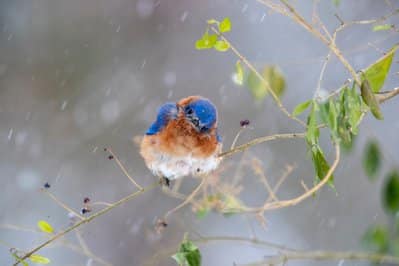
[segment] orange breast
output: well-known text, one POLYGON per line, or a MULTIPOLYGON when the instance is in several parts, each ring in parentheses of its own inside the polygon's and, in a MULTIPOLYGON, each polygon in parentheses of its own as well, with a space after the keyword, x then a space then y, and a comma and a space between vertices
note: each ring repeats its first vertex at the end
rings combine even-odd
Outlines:
POLYGON ((144 137, 141 146, 141 154, 147 160, 151 160, 152 154, 166 153, 173 156, 181 157, 190 155, 196 158, 205 158, 220 152, 221 145, 218 145, 216 134, 216 128, 212 128, 210 132, 206 134, 197 132, 190 123, 185 120, 181 115, 177 120, 170 121, 166 127, 162 131, 155 135, 148 135, 144 137))
POLYGON ((202 158, 208 157, 215 153, 215 151, 218 146, 216 135, 216 129, 214 128, 207 134, 201 134, 196 131, 189 122, 186 121, 182 116, 177 119, 170 122, 164 130, 160 133, 159 137, 160 145, 160 149, 172 155, 181 156, 185 156, 191 153, 193 157, 202 158))

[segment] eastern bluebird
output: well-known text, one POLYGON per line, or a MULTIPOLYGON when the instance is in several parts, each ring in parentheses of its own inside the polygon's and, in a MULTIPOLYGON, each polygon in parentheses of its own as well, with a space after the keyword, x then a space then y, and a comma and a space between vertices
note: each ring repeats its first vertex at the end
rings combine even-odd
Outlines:
POLYGON ((176 179, 184 176, 191 175, 196 176, 206 174, 217 168, 221 160, 218 156, 222 148, 221 138, 218 133, 217 128, 217 111, 214 105, 207 99, 200 96, 190 96, 181 100, 176 103, 169 102, 164 104, 159 108, 156 120, 148 129, 141 143, 140 153, 144 159, 147 166, 155 175, 165 180, 168 186, 170 180, 176 179))

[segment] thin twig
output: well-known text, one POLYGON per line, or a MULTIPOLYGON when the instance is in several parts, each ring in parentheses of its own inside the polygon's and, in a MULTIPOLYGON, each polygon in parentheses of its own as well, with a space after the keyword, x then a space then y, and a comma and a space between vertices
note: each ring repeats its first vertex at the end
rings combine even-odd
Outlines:
POLYGON ((382 92, 375 94, 379 103, 383 103, 388 100, 394 97, 399 94, 399 87, 398 87, 389 91, 383 92, 382 92))
POLYGON ((241 152, 255 145, 265 142, 278 139, 285 139, 300 138, 304 138, 306 134, 307 133, 290 133, 286 134, 278 134, 267 136, 256 138, 244 144, 237 146, 233 149, 223 152, 218 155, 220 157, 225 157, 230 156, 238 152, 241 152))
POLYGON ((112 266, 112 264, 106 261, 101 258, 97 257, 89 248, 86 242, 83 238, 80 231, 78 230, 75 231, 75 232, 80 246, 87 257, 94 259, 101 264, 107 266, 112 266))
POLYGON ((306 127, 306 123, 299 119, 299 118, 292 116, 292 114, 285 108, 280 99, 273 90, 270 86, 269 82, 259 73, 256 69, 235 47, 228 39, 215 28, 211 26, 211 30, 220 36, 220 37, 224 42, 228 43, 232 52, 251 70, 259 79, 262 82, 266 89, 272 96, 274 100, 279 108, 285 115, 291 119, 296 121, 302 125, 302 126, 306 127))
POLYGON ((329 170, 324 178, 320 182, 310 189, 304 193, 297 197, 289 200, 284 200, 275 202, 265 203, 262 207, 258 208, 254 208, 244 207, 240 208, 238 211, 243 212, 263 212, 269 210, 284 208, 290 206, 294 206, 306 199, 310 197, 316 192, 324 186, 329 180, 331 176, 337 167, 340 160, 340 148, 338 144, 335 144, 335 150, 336 154, 335 159, 329 170))
MULTIPOLYGON (((272 191, 275 193, 277 193, 278 190, 283 183, 286 179, 292 172, 294 170, 295 166, 288 165, 286 168, 286 170, 283 174, 279 179, 275 186, 274 186, 272 191)), ((271 201, 272 199, 271 195, 270 194, 266 201, 266 203, 271 201)))
POLYGON ((190 195, 188 195, 186 199, 180 204, 174 208, 168 211, 164 216, 165 219, 170 215, 180 209, 186 205, 195 197, 202 187, 206 182, 207 179, 206 176, 202 178, 200 183, 194 191, 192 191, 190 195))
POLYGON ((128 172, 119 159, 112 151, 110 148, 105 149, 111 154, 120 168, 128 179, 140 190, 144 189, 140 186, 128 172))
POLYGON ((237 133, 234 139, 233 140, 232 145, 231 143, 230 149, 233 149, 235 146, 239 137, 241 134, 246 128, 247 127, 241 127, 239 131, 237 133))
POLYGON ((39 250, 45 247, 54 241, 58 239, 68 233, 74 230, 82 225, 87 223, 99 216, 103 215, 116 207, 122 204, 131 200, 137 196, 158 186, 159 186, 159 182, 157 182, 145 188, 144 188, 131 194, 114 203, 113 204, 82 220, 62 231, 56 234, 46 241, 34 248, 23 256, 12 266, 16 266, 24 260, 28 258, 33 254, 39 250))
POLYGON ((74 214, 74 215, 82 220, 86 219, 85 218, 71 208, 66 204, 64 203, 60 200, 52 193, 49 191, 45 189, 42 189, 42 192, 46 194, 60 206, 67 211, 74 214))
POLYGON ((291 248, 282 245, 271 242, 256 239, 243 237, 229 236, 204 236, 200 238, 191 240, 195 243, 202 244, 204 244, 212 242, 228 242, 228 241, 246 244, 249 244, 257 246, 261 246, 275 249, 281 251, 288 251, 295 252, 298 250, 291 248))
POLYGON ((252 169, 256 175, 260 178, 261 183, 263 184, 266 189, 268 193, 270 198, 275 201, 278 201, 278 199, 269 183, 267 178, 261 166, 261 161, 257 158, 253 158, 252 161, 251 166, 252 164, 252 169))
POLYGON ((280 264, 284 262, 295 260, 340 260, 361 261, 365 261, 378 263, 399 265, 399 257, 396 257, 388 255, 374 253, 354 252, 318 251, 298 251, 294 252, 284 252, 284 254, 273 256, 271 258, 261 261, 253 263, 245 264, 238 264, 242 266, 271 265, 276 265, 280 264))
POLYGON ((318 97, 320 101, 320 93, 322 82, 326 68, 330 59, 332 51, 330 50, 328 54, 325 59, 321 69, 317 86, 315 93, 316 97, 318 97))

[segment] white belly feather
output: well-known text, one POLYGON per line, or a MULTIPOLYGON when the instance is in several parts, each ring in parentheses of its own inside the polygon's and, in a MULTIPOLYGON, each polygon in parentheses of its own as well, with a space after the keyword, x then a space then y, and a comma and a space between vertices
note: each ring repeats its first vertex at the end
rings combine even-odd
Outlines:
POLYGON ((185 176, 190 175, 198 176, 207 174, 216 169, 221 161, 221 158, 217 157, 217 153, 209 157, 205 158, 195 158, 190 155, 189 156, 181 157, 169 156, 171 155, 165 154, 158 154, 156 159, 148 166, 154 174, 161 177, 165 177, 172 180, 185 176))

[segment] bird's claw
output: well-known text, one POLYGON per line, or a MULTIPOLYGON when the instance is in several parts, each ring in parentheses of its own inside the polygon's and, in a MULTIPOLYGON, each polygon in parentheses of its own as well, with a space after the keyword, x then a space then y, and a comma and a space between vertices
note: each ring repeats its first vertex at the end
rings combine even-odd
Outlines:
POLYGON ((169 179, 165 177, 161 177, 159 181, 160 185, 165 186, 169 188, 170 186, 170 181, 169 179))

